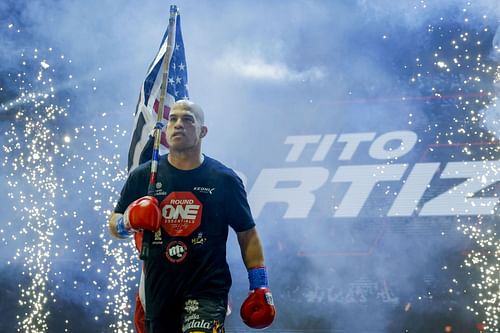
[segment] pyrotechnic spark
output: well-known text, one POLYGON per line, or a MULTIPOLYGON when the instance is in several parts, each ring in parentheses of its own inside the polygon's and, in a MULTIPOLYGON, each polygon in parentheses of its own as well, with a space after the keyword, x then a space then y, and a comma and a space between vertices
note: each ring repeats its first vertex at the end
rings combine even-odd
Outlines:
POLYGON ((476 274, 479 272, 481 279, 472 283, 471 286, 476 292, 477 298, 472 305, 467 306, 466 308, 477 315, 484 311, 485 317, 484 326, 487 331, 492 332, 499 332, 500 294, 498 288, 500 284, 500 241, 496 232, 497 228, 497 224, 484 223, 481 218, 475 220, 468 218, 463 222, 459 219, 460 226, 456 228, 461 231, 466 235, 475 241, 478 246, 477 250, 472 250, 467 254, 462 267, 470 272, 470 269, 474 269, 476 274))
MULTIPOLYGON (((469 25, 468 10, 463 8, 463 20, 466 24, 455 24, 442 19, 439 25, 429 25, 428 32, 436 41, 438 47, 429 57, 423 56, 417 58, 414 67, 417 71, 410 76, 410 83, 415 85, 425 93, 432 92, 436 97, 454 95, 459 95, 458 103, 443 99, 436 109, 431 111, 435 113, 435 120, 440 121, 440 113, 453 116, 451 124, 443 131, 442 126, 428 126, 427 132, 435 134, 435 145, 463 143, 461 153, 464 160, 483 161, 484 167, 490 169, 486 176, 498 179, 499 170, 495 169, 495 165, 487 162, 500 158, 500 149, 498 143, 498 119, 488 116, 496 106, 496 94, 495 89, 500 71, 500 64, 496 63, 483 52, 494 52, 491 47, 492 33, 487 25, 487 15, 482 16, 483 21, 474 26, 469 25), (443 109, 457 110, 457 112, 443 112, 443 109)), ((497 206, 491 208, 497 216, 492 217, 472 216, 464 218, 457 217, 459 225, 458 230, 474 241, 474 247, 467 255, 461 267, 467 271, 473 281, 470 286, 462 286, 464 291, 469 290, 475 295, 474 303, 466 307, 475 314, 484 326, 485 332, 499 332, 500 295, 498 291, 500 271, 500 244, 496 231, 498 227, 498 199, 497 206)), ((467 196, 487 196, 498 198, 498 192, 493 189, 486 189, 476 193, 471 193, 467 196)), ((461 154, 451 154, 451 159, 458 159, 461 154)), ((459 283, 453 279, 453 284, 459 283)))
MULTIPOLYGON (((22 274, 28 277, 28 285, 19 284, 20 290, 19 305, 25 310, 24 317, 18 316, 19 331, 34 332, 44 332, 48 329, 46 321, 49 314, 45 306, 49 300, 50 291, 48 285, 52 265, 53 245, 52 241, 54 233, 58 227, 57 222, 57 214, 54 203, 56 197, 58 182, 53 164, 55 151, 51 144, 55 135, 54 131, 50 129, 51 123, 65 112, 64 108, 52 104, 53 98, 51 80, 44 78, 45 70, 50 67, 45 61, 40 64, 41 68, 36 79, 48 88, 39 91, 31 90, 32 85, 26 82, 29 78, 26 72, 18 73, 16 81, 20 83, 19 96, 15 101, 8 104, 19 106, 15 115, 17 121, 11 124, 11 128, 6 134, 8 144, 2 146, 6 153, 3 166, 11 168, 11 172, 7 175, 8 183, 12 191, 7 194, 16 204, 13 208, 22 214, 19 220, 18 238, 25 239, 23 246, 15 251, 14 260, 22 260, 25 269, 22 274), (26 189, 25 193, 20 189, 26 189)), ((26 67, 26 60, 21 63, 26 67)), ((9 106, 2 106, 7 111, 9 106)), ((13 239, 17 238, 13 232, 13 239)), ((35 49, 35 54, 39 51, 35 49)))
MULTIPOLYGON (((123 142, 128 140, 128 134, 117 125, 94 125, 90 122, 75 128, 62 130, 61 126, 73 111, 68 97, 59 96, 57 83, 61 75, 56 72, 72 63, 63 55, 56 55, 53 48, 24 50, 20 55, 21 71, 9 74, 11 88, 17 86, 16 98, 0 105, 3 112, 12 114, 12 121, 5 134, 6 139, 2 145, 4 155, 2 166, 7 172, 8 196, 11 200, 15 219, 7 224, 11 237, 2 237, 2 243, 15 245, 13 260, 8 264, 21 264, 23 279, 19 279, 19 305, 21 310, 17 318, 17 332, 49 332, 50 305, 56 303, 62 293, 75 293, 93 316, 96 322, 105 321, 113 332, 133 332, 130 312, 132 301, 129 297, 138 285, 139 262, 132 243, 112 241, 107 230, 106 222, 126 175, 117 147, 124 150, 123 142)), ((86 82, 75 82, 75 75, 69 73, 59 88, 63 87, 81 90, 86 82)), ((97 82, 93 77, 89 90, 97 91, 97 82)), ((65 320, 65 326, 69 327, 69 320, 65 320)))

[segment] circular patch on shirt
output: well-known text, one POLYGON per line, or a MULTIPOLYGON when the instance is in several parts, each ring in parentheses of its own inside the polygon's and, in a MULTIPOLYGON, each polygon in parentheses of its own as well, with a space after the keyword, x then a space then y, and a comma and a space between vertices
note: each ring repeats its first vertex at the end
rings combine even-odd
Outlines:
POLYGON ((189 236, 201 225, 202 211, 203 205, 192 192, 173 192, 164 198, 160 204, 163 220, 162 227, 170 237, 189 236))
POLYGON ((186 244, 181 241, 173 241, 169 243, 168 242, 166 249, 165 255, 167 259, 171 262, 175 263, 179 263, 181 262, 186 258, 187 254, 187 248, 186 244))

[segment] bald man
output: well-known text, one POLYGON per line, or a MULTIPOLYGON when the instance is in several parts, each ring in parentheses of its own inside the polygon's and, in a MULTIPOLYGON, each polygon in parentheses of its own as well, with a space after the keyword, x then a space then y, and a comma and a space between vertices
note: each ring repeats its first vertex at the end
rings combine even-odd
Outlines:
POLYGON ((202 141, 208 133, 201 107, 190 101, 182 100, 175 103, 170 111, 166 128, 166 135, 169 146, 169 154, 160 157, 154 196, 147 196, 151 162, 143 163, 129 175, 109 223, 110 233, 118 238, 124 239, 141 230, 154 233, 149 256, 144 262, 144 278, 146 321, 145 326, 148 333, 173 333, 224 332, 224 323, 231 280, 230 272, 226 260, 226 242, 230 226, 237 234, 243 261, 248 271, 250 292, 240 311, 243 321, 252 328, 265 328, 271 324, 275 316, 275 310, 268 282, 262 247, 240 178, 232 170, 221 163, 201 153, 202 141))

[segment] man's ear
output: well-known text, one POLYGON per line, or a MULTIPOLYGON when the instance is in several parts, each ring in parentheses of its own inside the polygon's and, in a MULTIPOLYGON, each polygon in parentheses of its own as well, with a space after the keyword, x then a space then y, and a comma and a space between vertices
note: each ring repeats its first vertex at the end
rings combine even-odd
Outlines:
POLYGON ((200 138, 202 138, 206 136, 208 132, 208 128, 206 126, 203 126, 201 127, 200 138))

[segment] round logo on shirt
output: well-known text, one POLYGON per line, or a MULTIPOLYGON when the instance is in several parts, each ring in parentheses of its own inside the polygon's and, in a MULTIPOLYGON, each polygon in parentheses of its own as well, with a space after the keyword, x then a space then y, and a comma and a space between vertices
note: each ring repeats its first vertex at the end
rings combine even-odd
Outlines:
POLYGON ((163 220, 162 227, 170 237, 189 236, 201 225, 202 211, 203 205, 192 192, 173 192, 164 198, 160 204, 163 220))
POLYGON ((186 258, 187 254, 187 248, 186 244, 181 241, 173 241, 169 243, 168 242, 166 249, 165 255, 167 259, 171 262, 175 263, 179 263, 181 262, 186 258))

